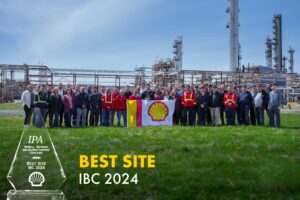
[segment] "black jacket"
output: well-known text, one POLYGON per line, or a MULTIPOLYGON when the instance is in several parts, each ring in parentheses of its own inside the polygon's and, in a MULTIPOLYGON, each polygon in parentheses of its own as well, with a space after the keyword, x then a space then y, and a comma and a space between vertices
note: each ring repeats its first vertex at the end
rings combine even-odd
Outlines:
POLYGON ((214 108, 220 107, 219 108, 222 106, 223 99, 223 95, 221 94, 217 91, 216 92, 210 93, 209 100, 209 107, 214 108))
POLYGON ((49 111, 53 113, 58 112, 62 111, 61 110, 62 102, 60 95, 54 96, 56 95, 52 94, 50 95, 49 106, 49 111))
POLYGON ((143 100, 147 98, 149 98, 151 100, 155 99, 154 98, 154 92, 150 90, 151 91, 144 91, 141 96, 141 100, 142 98, 143 100))
POLYGON ((82 108, 82 107, 84 104, 86 108, 87 107, 88 101, 88 95, 87 97, 86 93, 78 93, 76 96, 76 107, 78 108, 82 108))
POLYGON ((200 92, 198 92, 196 97, 197 101, 197 105, 199 108, 201 104, 204 104, 204 107, 207 107, 209 103, 209 93, 205 92, 204 96, 203 94, 202 96, 200 92))

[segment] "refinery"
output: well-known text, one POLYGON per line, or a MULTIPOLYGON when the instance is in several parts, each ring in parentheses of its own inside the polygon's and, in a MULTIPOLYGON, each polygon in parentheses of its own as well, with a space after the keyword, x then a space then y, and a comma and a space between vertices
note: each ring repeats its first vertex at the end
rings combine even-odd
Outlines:
POLYGON ((265 50, 265 62, 258 65, 242 64, 241 45, 239 39, 239 28, 240 24, 239 19, 239 0, 228 0, 228 7, 226 10, 229 21, 225 26, 229 29, 229 47, 228 51, 229 61, 227 71, 191 70, 183 68, 183 54, 184 38, 180 35, 172 42, 172 57, 159 59, 151 66, 143 66, 125 70, 108 70, 90 69, 87 67, 81 69, 65 68, 59 68, 50 66, 23 64, 19 65, 11 64, 0 64, 0 102, 8 102, 19 98, 22 92, 28 84, 35 85, 39 84, 50 85, 56 85, 61 82, 65 84, 74 85, 116 86, 123 86, 128 85, 135 86, 143 83, 158 84, 166 87, 170 85, 191 84, 223 84, 227 85, 232 84, 261 85, 275 81, 283 92, 284 101, 300 102, 300 74, 294 73, 294 59, 295 49, 291 46, 287 52, 283 52, 282 20, 283 16, 280 14, 274 14, 273 19, 270 15, 270 26, 274 31, 270 33, 266 33, 265 50))

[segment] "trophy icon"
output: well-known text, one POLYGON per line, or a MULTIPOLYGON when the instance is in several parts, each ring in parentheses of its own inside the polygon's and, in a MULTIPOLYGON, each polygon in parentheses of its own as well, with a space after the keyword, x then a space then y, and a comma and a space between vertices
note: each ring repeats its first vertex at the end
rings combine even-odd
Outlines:
POLYGON ((64 193, 58 189, 66 179, 65 174, 50 136, 44 122, 44 117, 38 108, 34 113, 34 127, 24 128, 22 135, 20 140, 7 177, 8 180, 14 189, 9 191, 7 195, 7 200, 65 200, 64 193))

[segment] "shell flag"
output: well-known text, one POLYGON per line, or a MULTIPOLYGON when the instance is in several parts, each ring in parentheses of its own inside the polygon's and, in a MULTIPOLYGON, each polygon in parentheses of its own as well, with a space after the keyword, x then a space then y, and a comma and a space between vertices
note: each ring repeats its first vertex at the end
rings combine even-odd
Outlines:
POLYGON ((175 107, 175 102, 172 100, 128 100, 127 103, 127 127, 131 127, 152 126, 159 126, 164 125, 169 126, 173 124, 173 115, 175 107))

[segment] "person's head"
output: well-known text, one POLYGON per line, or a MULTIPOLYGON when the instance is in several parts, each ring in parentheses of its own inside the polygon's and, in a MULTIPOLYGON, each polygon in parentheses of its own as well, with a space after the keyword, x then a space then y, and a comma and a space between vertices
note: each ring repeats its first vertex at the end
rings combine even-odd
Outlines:
POLYGON ((242 88, 242 92, 246 92, 247 90, 247 86, 245 84, 242 88))
POLYGON ((242 92, 242 86, 240 85, 237 86, 237 91, 240 92, 242 92))
POLYGON ((177 95, 177 91, 178 90, 174 89, 172 91, 172 96, 176 97, 177 95))
POLYGON ((96 93, 97 93, 98 89, 98 87, 96 86, 93 87, 93 92, 96 93))
POLYGON ((128 85, 126 85, 125 90, 127 92, 131 91, 130 90, 130 86, 128 85))
POLYGON ((205 93, 206 89, 206 88, 202 86, 200 89, 200 91, 201 93, 205 93))
POLYGON ((40 92, 45 92, 45 86, 43 84, 40 88, 40 92))
POLYGON ((225 90, 225 85, 223 84, 221 84, 220 88, 221 90, 225 90))
POLYGON ((136 92, 138 92, 139 94, 141 87, 142 86, 137 86, 136 88, 136 92))
POLYGON ((271 88, 271 84, 269 83, 267 83, 266 86, 266 88, 270 89, 271 88))
POLYGON ((227 91, 228 89, 228 93, 232 93, 232 87, 230 86, 228 86, 227 91))
POLYGON ((191 88, 190 89, 190 85, 186 85, 186 91, 190 92, 191 88))
POLYGON ((214 90, 213 89, 212 85, 209 85, 209 88, 208 88, 210 92, 214 90))
POLYGON ((37 85, 36 88, 36 92, 40 92, 41 86, 42 85, 37 85))
POLYGON ((59 91, 59 88, 58 87, 54 87, 52 91, 54 95, 57 95, 59 91))
POLYGON ((213 85, 212 88, 213 92, 219 91, 218 90, 217 85, 213 85))
POLYGON ((158 88, 156 88, 155 91, 156 94, 159 94, 160 93, 160 89, 158 88))
POLYGON ((50 84, 47 88, 48 93, 49 92, 53 92, 53 88, 50 84))
POLYGON ((58 85, 59 90, 63 89, 63 84, 60 82, 58 85))
POLYGON ((26 89, 30 92, 34 91, 33 90, 32 86, 31 85, 27 85, 26 89))
POLYGON ((146 89, 148 91, 150 91, 150 84, 147 84, 146 89))
POLYGON ((105 93, 106 89, 105 86, 101 86, 101 92, 104 93, 105 93))
POLYGON ((92 91, 92 87, 90 86, 87 87, 87 88, 89 92, 92 91))
POLYGON ((142 83, 141 88, 145 88, 145 83, 142 83))
POLYGON ((80 87, 80 91, 81 93, 85 93, 85 87, 80 87))
POLYGON ((272 84, 271 88, 273 91, 277 89, 277 84, 275 83, 273 84, 272 84))
POLYGON ((66 94, 69 95, 73 92, 72 91, 71 88, 67 88, 66 90, 66 94))
POLYGON ((124 95, 124 90, 121 89, 120 92, 120 96, 123 97, 124 95))
POLYGON ((164 90, 164 96, 170 96, 170 93, 168 89, 164 90))
POLYGON ((185 87, 184 83, 182 86, 181 84, 181 91, 184 91, 185 87))
POLYGON ((111 94, 111 90, 108 86, 105 91, 106 94, 109 95, 111 94))

